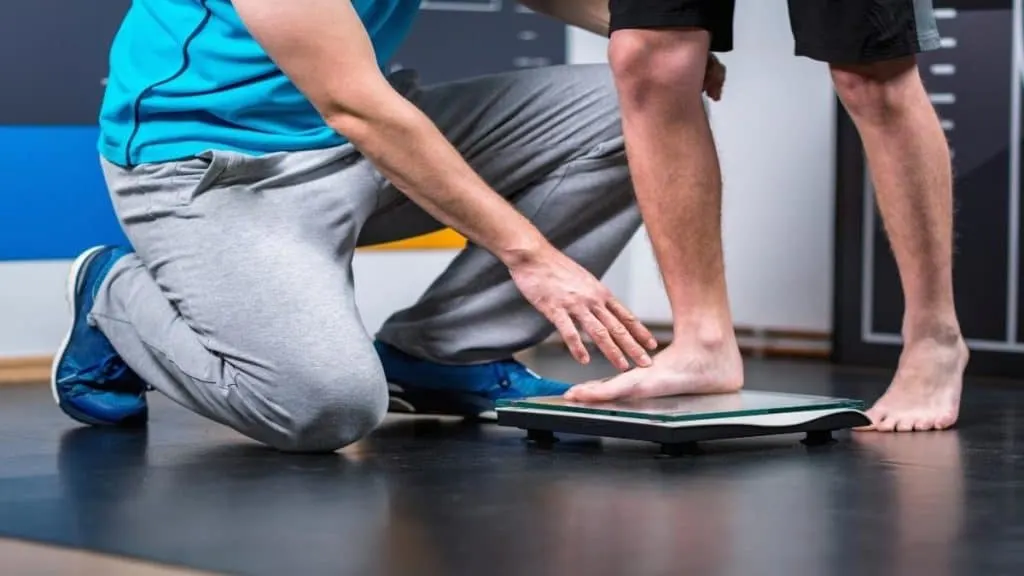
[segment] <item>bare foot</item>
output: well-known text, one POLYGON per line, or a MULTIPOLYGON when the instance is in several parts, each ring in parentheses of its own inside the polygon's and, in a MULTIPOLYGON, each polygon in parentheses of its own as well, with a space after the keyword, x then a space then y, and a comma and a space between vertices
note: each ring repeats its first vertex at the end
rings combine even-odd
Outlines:
POLYGON ((580 402, 603 402, 628 398, 632 399, 694 394, 732 393, 741 389, 743 385, 743 370, 742 359, 735 339, 731 338, 714 346, 674 343, 655 356, 652 366, 634 369, 605 380, 586 382, 573 387, 564 394, 567 400, 580 402))
POLYGON ((945 343, 930 339, 924 339, 908 344, 904 347, 894 379, 886 392, 866 414, 872 419, 872 425, 857 429, 887 432, 899 432, 941 430, 952 427, 957 422, 962 386, 962 377, 968 361, 969 352, 962 338, 958 337, 951 343, 945 343))

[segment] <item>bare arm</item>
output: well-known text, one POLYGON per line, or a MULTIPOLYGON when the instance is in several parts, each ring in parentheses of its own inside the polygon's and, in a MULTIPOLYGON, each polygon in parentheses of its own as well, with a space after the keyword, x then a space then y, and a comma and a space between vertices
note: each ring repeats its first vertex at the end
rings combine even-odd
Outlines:
POLYGON ((552 246, 532 224, 479 177, 425 114, 394 90, 378 68, 371 41, 350 0, 233 0, 236 10, 255 39, 316 108, 330 126, 351 141, 398 189, 438 220, 456 230, 503 261, 524 298, 556 326, 576 358, 584 363, 590 359, 577 326, 588 332, 607 357, 622 370, 629 367, 627 356, 642 366, 651 363, 645 349, 656 345, 649 331, 589 272, 552 246))
POLYGON ((345 0, 234 0, 234 5, 250 32, 283 71, 309 99, 331 127, 351 141, 400 190, 445 225, 449 225, 508 264, 552 248, 538 230, 479 177, 425 115, 392 88, 378 68, 370 39, 351 3, 345 0))

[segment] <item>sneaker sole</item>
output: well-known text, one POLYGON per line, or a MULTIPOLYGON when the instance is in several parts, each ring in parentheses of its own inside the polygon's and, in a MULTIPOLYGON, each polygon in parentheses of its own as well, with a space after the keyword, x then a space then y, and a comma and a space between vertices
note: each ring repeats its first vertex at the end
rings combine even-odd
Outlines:
POLYGON ((96 254, 103 250, 106 246, 97 246, 84 252, 73 261, 66 283, 66 291, 65 298, 71 312, 70 326, 58 349, 51 367, 51 390, 55 403, 70 417, 80 422, 91 425, 104 424, 89 417, 66 405, 61 401, 58 390, 58 367, 62 363, 78 320, 77 308, 74 304, 79 285, 81 270, 96 254))
POLYGON ((492 403, 475 396, 441 391, 409 392, 400 385, 389 381, 389 412, 439 416, 457 416, 487 421, 497 421, 497 413, 490 407, 492 403))

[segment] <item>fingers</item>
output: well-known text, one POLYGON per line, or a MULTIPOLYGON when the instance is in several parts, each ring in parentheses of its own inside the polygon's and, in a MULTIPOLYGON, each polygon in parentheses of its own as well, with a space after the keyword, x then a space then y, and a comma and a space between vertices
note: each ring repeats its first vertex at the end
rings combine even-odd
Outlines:
MULTIPOLYGON (((639 366, 644 367, 652 365, 652 360, 639 340, 644 338, 638 338, 622 323, 618 317, 607 308, 601 307, 596 307, 593 312, 597 319, 607 328, 612 340, 618 349, 620 349, 639 366)), ((616 366, 621 370, 629 369, 629 364, 623 357, 623 364, 616 366)))
POLYGON ((709 97, 716 102, 721 99, 726 74, 724 65, 713 55, 710 55, 707 68, 705 73, 704 90, 709 97))
POLYGON ((651 333, 589 272, 563 255, 555 262, 561 264, 563 269, 555 267, 554 271, 534 271, 532 280, 529 268, 512 277, 531 303, 551 321, 575 359, 586 365, 591 360, 581 336, 581 330, 587 334, 605 357, 620 371, 629 370, 631 360, 640 367, 651 366, 652 360, 645 349, 654 350, 658 344, 651 333))
MULTIPOLYGON (((575 317, 584 330, 588 333, 595 344, 608 360, 620 371, 628 370, 629 362, 613 336, 611 332, 619 330, 599 320, 597 316, 589 310, 583 309, 576 312, 575 317)), ((624 327, 620 332, 625 332, 624 327)), ((606 316, 610 316, 606 311, 606 316)))
POLYGON ((614 314, 621 322, 636 341, 643 345, 648 350, 655 350, 658 345, 657 340, 644 324, 631 313, 626 307, 613 297, 610 297, 607 302, 608 310, 614 314))
POLYGON ((647 351, 657 348, 657 341, 647 328, 624 306, 609 294, 604 300, 588 307, 581 307, 573 311, 574 320, 587 332, 604 356, 621 372, 630 369, 630 358, 637 366, 644 367, 652 365, 652 360, 647 351))
POLYGON ((705 82, 704 89, 707 95, 714 101, 720 101, 721 97, 724 80, 719 74, 712 72, 705 82))
POLYGON ((590 359, 589 354, 577 329, 571 317, 563 310, 557 310, 550 315, 550 319, 559 333, 574 359, 583 364, 588 364, 590 359))

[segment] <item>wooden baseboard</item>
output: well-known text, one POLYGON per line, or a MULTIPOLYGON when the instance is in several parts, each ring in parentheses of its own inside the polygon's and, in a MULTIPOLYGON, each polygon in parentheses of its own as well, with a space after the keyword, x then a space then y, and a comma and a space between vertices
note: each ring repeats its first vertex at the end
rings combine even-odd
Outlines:
MULTIPOLYGON (((741 354, 752 357, 762 357, 824 360, 831 357, 831 334, 826 332, 816 332, 800 330, 759 329, 737 326, 735 330, 741 354)), ((650 323, 646 325, 662 345, 666 345, 672 340, 672 326, 650 323)), ((543 342, 542 346, 565 346, 558 334, 554 334, 543 342)))
POLYGON ((9 384, 47 383, 50 379, 52 356, 33 356, 27 357, 0 358, 0 385, 9 384))
MULTIPOLYGON (((771 330, 755 330, 737 327, 737 335, 741 350, 746 355, 760 357, 778 357, 828 359, 830 352, 830 335, 826 333, 814 333, 799 331, 771 330)), ((0 358, 0 384, 24 384, 49 383, 52 357, 48 356, 0 358)), ((671 336, 671 327, 663 326, 650 327, 662 343, 667 343, 671 336)), ((557 344, 563 346, 557 334, 545 341, 545 345, 557 344)))
POLYGON ((39 543, 8 539, 0 539, 0 573, 9 574, 74 574, 82 576, 117 576, 124 575, 147 576, 199 576, 203 573, 189 569, 168 566, 93 552, 39 543))

